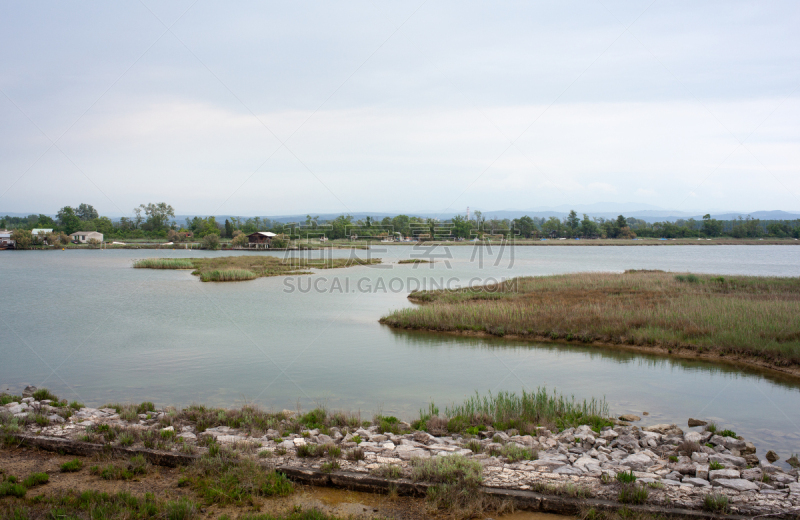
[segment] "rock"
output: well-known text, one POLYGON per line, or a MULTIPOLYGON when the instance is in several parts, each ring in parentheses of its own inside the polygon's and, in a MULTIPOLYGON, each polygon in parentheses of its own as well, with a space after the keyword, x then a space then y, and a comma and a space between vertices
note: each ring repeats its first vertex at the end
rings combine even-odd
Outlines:
POLYGON ((689 418, 688 421, 688 427, 706 426, 708 423, 705 421, 700 420, 691 418, 689 418))
POLYGON ((724 447, 725 438, 721 436, 717 435, 713 435, 709 440, 708 442, 715 446, 719 445, 723 445, 724 447))
POLYGON ((26 408, 25 409, 22 405, 18 405, 7 408, 8 412, 15 415, 23 412, 26 408))
POLYGON ((746 462, 744 458, 720 453, 717 453, 709 456, 709 460, 718 462, 722 464, 729 465, 733 465, 739 467, 746 467, 746 462))
POLYGON ((725 437, 724 443, 725 447, 731 450, 742 450, 746 448, 746 441, 742 440, 731 437, 725 437))
POLYGON ((564 465, 552 471, 552 473, 556 474, 573 475, 581 475, 584 473, 583 470, 578 467, 568 466, 569 465, 564 465))
POLYGON ((702 464, 706 464, 708 463, 709 455, 705 453, 696 452, 691 454, 691 461, 702 464))
POLYGON ((678 464, 673 467, 673 470, 683 475, 696 475, 696 465, 688 463, 684 463, 682 464, 678 464))
POLYGON ((601 432, 600 437, 607 440, 612 440, 618 437, 618 433, 611 429, 608 430, 603 430, 605 431, 601 432))
POLYGON ((676 425, 672 424, 659 424, 643 428, 645 431, 658 433, 664 435, 668 432, 672 430, 676 429, 676 425))
POLYGON ((57 414, 53 414, 48 416, 48 420, 52 423, 64 423, 65 419, 57 414))
POLYGON ((278 446, 283 448, 286 449, 290 449, 295 447, 294 441, 290 440, 285 440, 278 444, 278 446))
POLYGON ((37 391, 37 387, 33 386, 26 386, 22 393, 23 398, 32 397, 35 392, 37 391))
POLYGON ((723 478, 721 479, 713 480, 713 485, 735 490, 740 492, 745 491, 754 491, 759 489, 759 485, 744 479, 727 479, 723 478))
POLYGON ((740 449, 741 454, 744 455, 755 454, 756 452, 756 448, 754 444, 750 442, 745 442, 745 447, 742 449, 740 449))
POLYGON ((695 474, 697 478, 708 480, 709 469, 709 465, 707 464, 697 464, 696 467, 696 472, 695 474))
POLYGON ((800 483, 791 483, 787 486, 791 494, 800 494, 800 483))
POLYGON ((730 469, 721 469, 719 470, 713 470, 709 472, 709 480, 713 481, 717 479, 740 479, 740 472, 736 470, 730 469))
POLYGON ((621 461, 621 464, 628 466, 637 471, 642 471, 650 466, 652 462, 651 458, 641 453, 638 453, 630 455, 621 461))
POLYGON ((779 460, 779 456, 772 450, 770 450, 766 453, 765 458, 771 463, 773 463, 779 460))
POLYGON ((292 440, 293 444, 297 447, 301 446, 306 445, 306 442, 304 438, 300 437, 301 438, 296 438, 292 440))
POLYGON ((687 432, 684 436, 684 439, 689 442, 699 443, 702 439, 702 435, 698 432, 690 431, 691 432, 687 432))
POLYGON ((757 468, 747 469, 741 472, 741 477, 747 480, 756 481, 760 481, 763 474, 761 470, 757 468))
POLYGON ((630 422, 640 421, 642 419, 640 417, 634 414, 625 414, 620 416, 619 415, 619 420, 623 421, 630 422))
POLYGON ((760 468, 761 468, 762 472, 770 474, 776 473, 780 471, 781 471, 780 468, 771 464, 765 460, 761 460, 759 464, 760 468))
POLYGON ((197 436, 193 433, 186 431, 177 435, 177 437, 182 438, 186 440, 191 440, 193 441, 197 439, 197 436))
POLYGON ((413 440, 420 443, 426 444, 430 443, 433 438, 433 436, 425 432, 420 431, 416 431, 413 435, 413 440))
POLYGON ((692 485, 696 487, 707 487, 711 485, 707 480, 701 478, 691 477, 685 477, 681 482, 692 485))
POLYGON ((318 436, 318 440, 319 444, 331 444, 333 443, 333 439, 329 436, 324 434, 319 434, 318 436))

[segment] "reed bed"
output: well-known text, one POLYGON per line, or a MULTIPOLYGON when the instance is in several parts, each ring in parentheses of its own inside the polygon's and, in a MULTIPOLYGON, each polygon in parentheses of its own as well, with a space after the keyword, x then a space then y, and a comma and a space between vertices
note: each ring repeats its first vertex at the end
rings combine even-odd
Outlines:
POLYGON ((260 277, 311 274, 310 269, 329 269, 378 264, 382 263, 380 259, 344 258, 340 259, 322 258, 318 259, 296 258, 283 259, 273 256, 242 255, 226 257, 177 259, 173 258, 153 258, 135 261, 133 267, 138 268, 167 269, 194 269, 192 274, 200 276, 201 280, 205 282, 245 281, 260 277))
POLYGON ((796 278, 696 275, 646 271, 629 271, 625 273, 594 273, 518 278, 497 285, 468 289, 414 292, 408 298, 426 304, 418 307, 398 310, 382 318, 381 322, 395 327, 444 331, 480 332, 497 336, 514 335, 589 343, 595 342, 676 348, 710 349, 720 354, 739 354, 759 357, 779 366, 800 364, 800 279, 796 278))
POLYGON ((149 258, 135 261, 133 267, 136 268, 163 269, 193 269, 194 265, 191 259, 165 258, 149 258))
POLYGON ((200 275, 201 281, 206 282, 212 281, 219 282, 231 282, 251 280, 258 277, 254 272, 242 269, 226 269, 222 270, 214 270, 206 272, 202 272, 200 275))

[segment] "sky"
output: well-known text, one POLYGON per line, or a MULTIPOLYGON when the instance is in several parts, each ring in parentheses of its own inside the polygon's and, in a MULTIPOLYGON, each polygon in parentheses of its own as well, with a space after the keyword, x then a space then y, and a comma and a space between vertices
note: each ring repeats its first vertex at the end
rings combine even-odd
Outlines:
POLYGON ((535 209, 566 205, 630 204, 686 211, 800 211, 800 3, 794 1, 752 2, 637 1, 483 2, 462 1, 244 2, 230 3, 201 1, 145 2, 3 2, 0 6, 0 212, 53 213, 65 205, 92 204, 104 215, 129 215, 138 204, 165 201, 179 214, 274 215, 317 213, 440 211, 447 216, 467 210, 535 209))

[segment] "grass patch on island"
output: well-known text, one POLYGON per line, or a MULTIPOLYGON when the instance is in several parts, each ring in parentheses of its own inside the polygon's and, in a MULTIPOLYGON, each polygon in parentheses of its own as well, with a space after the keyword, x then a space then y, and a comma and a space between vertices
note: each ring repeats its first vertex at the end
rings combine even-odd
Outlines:
POLYGON ((507 335, 583 343, 597 342, 668 348, 690 348, 699 352, 712 351, 720 355, 736 354, 764 359, 777 366, 800 365, 800 322, 795 318, 800 312, 800 278, 676 274, 657 271, 628 271, 624 273, 589 273, 517 278, 493 285, 460 289, 413 292, 408 298, 427 305, 395 311, 381 319, 381 323, 400 328, 460 332, 479 332, 501 337, 507 335))
POLYGON ((203 282, 217 282, 244 281, 262 277, 307 274, 311 274, 310 269, 323 269, 344 268, 356 266, 380 264, 382 259, 338 258, 287 258, 283 259, 275 256, 265 256, 244 255, 224 257, 179 259, 167 258, 154 258, 139 260, 134 263, 133 268, 168 269, 193 269, 193 274, 199 276, 203 282))

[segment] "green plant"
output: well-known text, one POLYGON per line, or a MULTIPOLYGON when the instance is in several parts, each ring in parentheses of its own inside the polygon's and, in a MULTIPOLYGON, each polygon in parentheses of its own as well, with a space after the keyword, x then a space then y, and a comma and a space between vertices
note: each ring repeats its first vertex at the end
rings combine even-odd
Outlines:
POLYGON ((314 457, 318 456, 318 450, 316 445, 308 444, 304 444, 297 447, 296 452, 297 456, 301 458, 314 457))
POLYGON ((725 513, 728 508, 728 499, 727 495, 720 493, 712 493, 704 496, 703 504, 703 508, 707 511, 725 513))
POLYGON ((501 455, 507 458, 509 462, 513 463, 522 460, 535 460, 539 457, 536 451, 528 448, 522 447, 512 443, 504 445, 501 451, 501 455))
POLYGON ((5 482, 0 483, 0 498, 7 496, 11 496, 21 498, 25 496, 27 489, 24 485, 14 482, 10 480, 6 480, 5 482))
POLYGON ((29 488, 34 487, 38 485, 46 484, 49 480, 49 475, 46 473, 33 473, 24 479, 22 483, 25 487, 29 488))
POLYGON ((73 401, 69 403, 69 407, 75 410, 79 410, 84 407, 83 403, 78 402, 79 401, 73 401))
POLYGON ((149 258, 135 261, 133 265, 134 268, 165 269, 190 269, 194 268, 194 265, 190 259, 170 258, 149 258))
POLYGON ((652 481, 654 482, 650 482, 647 484, 649 488, 656 489, 664 489, 665 485, 662 483, 658 481, 652 481))
POLYGON ((631 484, 635 482, 637 478, 632 470, 627 472, 623 471, 616 474, 616 480, 623 484, 631 484))
POLYGON ((618 501, 625 504, 632 504, 639 505, 645 503, 649 495, 649 493, 646 487, 631 483, 629 484, 623 484, 620 489, 618 497, 618 501))
POLYGON ((737 434, 733 431, 728 429, 725 429, 717 434, 723 437, 728 437, 737 438, 737 434))
POLYGON ((81 470, 83 466, 83 462, 77 458, 70 461, 61 464, 60 469, 61 472, 76 472, 81 470))
POLYGON ((259 458, 269 458, 273 456, 273 454, 272 450, 266 449, 265 450, 259 451, 258 454, 259 458))
POLYGON ((128 447, 134 444, 135 440, 133 435, 129 432, 125 432, 119 435, 119 444, 124 447, 128 447))
POLYGON ((716 433, 717 429, 718 429, 717 425, 713 422, 709 422, 705 427, 705 431, 709 432, 713 434, 716 433))
POLYGON ((386 464, 388 465, 383 465, 370 471, 374 475, 381 478, 392 479, 398 479, 402 477, 402 468, 395 464, 386 464))
POLYGON ((346 451, 345 456, 346 460, 355 461, 364 460, 365 456, 363 449, 359 448, 355 448, 346 451))
POLYGON ((673 463, 677 463, 679 460, 678 456, 674 455, 670 455, 669 457, 669 461, 673 463))
POLYGON ((341 467, 338 461, 333 460, 333 461, 326 462, 321 465, 320 470, 324 473, 331 473, 336 470, 340 469, 341 467))
POLYGON ((362 441, 362 437, 361 439, 360 435, 353 435, 352 439, 351 437, 351 442, 355 442, 356 444, 360 444, 362 441))
POLYGON ((207 504, 239 504, 250 503, 254 496, 268 497, 273 496, 286 496, 294 490, 292 483, 281 473, 273 471, 266 472, 255 462, 249 459, 239 460, 234 460, 224 457, 203 457, 196 463, 194 469, 193 487, 207 504))
POLYGON ((484 425, 479 425, 477 426, 473 426, 466 428, 465 433, 466 433, 470 435, 477 435, 482 431, 486 431, 486 426, 484 425))
POLYGON ((478 440, 474 439, 472 439, 466 444, 466 448, 477 454, 482 452, 483 449, 481 444, 478 440))
POLYGON ((724 469, 724 465, 720 463, 717 461, 711 461, 709 464, 709 470, 713 471, 714 470, 719 470, 724 469))
POLYGON ((32 397, 37 401, 49 400, 54 401, 58 401, 58 397, 47 389, 45 387, 41 389, 37 389, 34 393, 33 391, 32 397))

